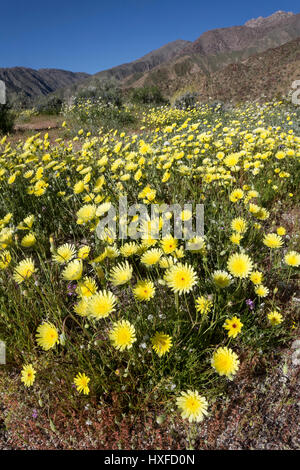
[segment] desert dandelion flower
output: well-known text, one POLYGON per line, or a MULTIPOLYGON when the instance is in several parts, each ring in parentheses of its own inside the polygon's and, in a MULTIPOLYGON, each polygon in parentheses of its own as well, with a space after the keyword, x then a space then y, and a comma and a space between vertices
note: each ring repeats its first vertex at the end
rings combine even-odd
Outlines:
POLYGON ((93 278, 89 277, 84 277, 83 280, 78 283, 76 290, 77 294, 81 297, 90 297, 95 294, 97 290, 97 286, 95 281, 93 278))
POLYGON ((223 328, 227 330, 228 334, 228 337, 236 338, 237 335, 241 332, 243 325, 243 324, 238 317, 235 316, 230 319, 226 319, 225 323, 223 324, 223 328))
POLYGON ((205 315, 209 313, 211 311, 213 304, 213 302, 208 298, 204 296, 199 296, 196 300, 196 311, 200 313, 201 315, 205 315))
POLYGON ((133 269, 131 265, 127 262, 127 261, 123 263, 120 263, 116 266, 110 271, 110 278, 109 278, 113 285, 116 286, 122 285, 128 282, 132 277, 133 269))
POLYGON ((231 225, 232 230, 239 233, 243 233, 246 231, 247 227, 247 223, 245 219, 241 218, 236 218, 232 220, 231 225))
POLYGON ((265 235, 263 241, 264 245, 272 249, 277 249, 281 247, 283 243, 282 237, 274 233, 270 233, 270 234, 265 235))
POLYGON ((278 325, 283 322, 283 316, 279 312, 275 310, 275 311, 270 312, 267 316, 269 321, 272 326, 274 326, 278 325))
POLYGON ((259 271, 253 271, 250 276, 250 278, 251 282, 255 285, 258 285, 262 284, 263 277, 263 273, 259 271))
POLYGON ((230 273, 235 277, 242 278, 247 278, 250 273, 252 269, 252 262, 249 256, 245 254, 241 253, 238 253, 231 255, 228 261, 227 266, 230 273))
POLYGON ((197 277, 196 273, 193 268, 187 264, 178 263, 167 270, 164 278, 167 284, 167 286, 173 290, 173 292, 180 294, 187 293, 193 288, 197 281, 197 277))
POLYGON ((31 364, 27 365, 24 365, 22 370, 21 373, 21 380, 24 384, 27 388, 28 387, 32 386, 35 380, 36 371, 35 370, 31 364))
POLYGON ((36 242, 36 238, 34 234, 35 233, 29 233, 22 238, 21 242, 21 246, 22 246, 26 248, 33 246, 36 242))
POLYGON ((229 274, 225 271, 220 270, 216 270, 213 274, 213 280, 217 287, 223 288, 228 287, 231 283, 232 276, 229 274))
POLYGON ((134 326, 130 322, 126 320, 121 320, 112 324, 113 326, 109 334, 109 337, 112 342, 114 347, 122 352, 126 349, 130 349, 135 341, 136 341, 135 330, 134 326))
POLYGON ((145 264, 148 267, 150 267, 157 264, 160 260, 163 254, 163 252, 159 249, 154 248, 149 250, 148 250, 142 255, 141 259, 141 263, 145 264))
POLYGON ((152 346, 154 350, 158 355, 160 357, 161 357, 166 353, 169 351, 172 346, 172 337, 164 333, 160 332, 156 332, 154 336, 154 337, 151 338, 152 346))
POLYGON ((11 255, 9 251, 8 250, 4 250, 0 252, 0 269, 6 269, 9 265, 11 261, 11 255))
POLYGON ((83 297, 78 303, 74 305, 73 310, 74 308, 74 312, 83 317, 87 316, 88 314, 88 304, 89 306, 88 299, 85 297, 83 297))
POLYGON ((109 291, 104 290, 97 293, 90 298, 88 307, 88 311, 91 316, 97 319, 105 318, 106 317, 115 310, 115 306, 117 299, 114 294, 109 291))
POLYGON ((65 268, 62 273, 63 278, 66 280, 71 281, 78 280, 80 279, 82 275, 83 265, 82 260, 76 259, 72 261, 65 267, 65 268))
POLYGON ((57 329, 56 328, 53 324, 46 322, 40 325, 37 329, 36 339, 39 346, 46 351, 47 351, 52 348, 59 342, 58 333, 57 329))
POLYGON ((219 347, 214 353, 211 362, 212 366, 220 376, 226 376, 231 380, 233 375, 235 375, 237 371, 239 366, 239 362, 237 354, 233 352, 230 348, 224 347, 219 347))
POLYGON ((177 398, 176 403, 181 412, 182 419, 188 419, 189 422, 201 422, 207 414, 208 403, 205 397, 199 395, 198 391, 193 391, 189 390, 186 392, 181 392, 181 395, 177 398))
POLYGON ((88 384, 90 382, 90 378, 83 373, 78 373, 76 377, 74 379, 74 383, 78 392, 83 394, 88 395, 90 390, 88 384))
POLYGON ((140 280, 142 281, 138 281, 136 285, 133 289, 133 293, 136 299, 137 299, 141 301, 150 301, 150 299, 154 297, 155 293, 155 289, 154 285, 152 281, 144 280, 140 280))
POLYGON ((255 293, 260 297, 266 297, 269 293, 269 289, 265 286, 261 284, 259 285, 255 288, 255 293))
POLYGON ((296 267, 300 266, 300 255, 298 252, 294 251, 290 251, 285 255, 284 259, 285 263, 289 266, 296 267))
POLYGON ((76 253, 76 249, 74 245, 66 243, 57 249, 56 253, 52 256, 53 260, 61 264, 71 261, 74 257, 76 253))
POLYGON ((20 262, 14 270, 14 274, 13 277, 15 281, 19 284, 20 284, 24 281, 30 278, 35 271, 35 267, 34 262, 31 258, 26 258, 26 259, 20 262))
POLYGON ((165 254, 169 254, 175 251, 177 247, 178 243, 178 240, 169 235, 169 236, 162 239, 160 243, 165 254))

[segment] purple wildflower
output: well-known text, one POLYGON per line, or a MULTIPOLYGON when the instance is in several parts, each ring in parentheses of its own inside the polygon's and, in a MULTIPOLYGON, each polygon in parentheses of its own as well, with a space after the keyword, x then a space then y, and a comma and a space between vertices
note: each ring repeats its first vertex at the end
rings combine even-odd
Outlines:
POLYGON ((255 305, 254 306, 254 301, 250 299, 248 299, 247 298, 246 303, 250 309, 251 310, 253 310, 255 305))

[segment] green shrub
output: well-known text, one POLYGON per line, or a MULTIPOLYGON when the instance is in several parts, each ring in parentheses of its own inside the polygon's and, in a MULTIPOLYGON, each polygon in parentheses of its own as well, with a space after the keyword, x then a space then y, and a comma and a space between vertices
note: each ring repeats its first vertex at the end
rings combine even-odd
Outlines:
POLYGON ((61 112, 63 104, 63 100, 60 98, 54 95, 49 95, 41 100, 36 106, 36 109, 39 114, 42 114, 57 115, 61 112))
POLYGON ((67 106, 64 108, 63 113, 65 119, 68 123, 69 128, 72 134, 76 133, 81 129, 92 132, 94 134, 98 133, 99 129, 109 130, 113 128, 117 129, 122 128, 127 128, 133 125, 137 122, 137 118, 131 109, 125 106, 119 107, 112 104, 106 104, 99 100, 85 100, 77 98, 73 105, 67 106))
POLYGON ((174 107, 180 109, 195 108, 196 106, 198 96, 197 93, 193 92, 187 92, 177 98, 174 104, 174 107))
POLYGON ((92 101, 101 100, 102 103, 115 106, 119 108, 121 107, 123 102, 122 95, 122 91, 116 83, 112 81, 104 81, 96 80, 87 88, 79 90, 76 95, 76 101, 81 100, 86 100, 88 99, 92 101))
POLYGON ((148 104, 157 105, 162 105, 167 103, 167 101, 163 96, 161 91, 158 87, 154 86, 149 86, 151 87, 146 87, 138 88, 134 89, 131 96, 131 101, 136 104, 144 105, 148 104))
POLYGON ((0 133, 2 133, 6 134, 12 131, 14 126, 14 121, 15 117, 13 112, 8 104, 4 104, 4 105, 0 104, 0 133))

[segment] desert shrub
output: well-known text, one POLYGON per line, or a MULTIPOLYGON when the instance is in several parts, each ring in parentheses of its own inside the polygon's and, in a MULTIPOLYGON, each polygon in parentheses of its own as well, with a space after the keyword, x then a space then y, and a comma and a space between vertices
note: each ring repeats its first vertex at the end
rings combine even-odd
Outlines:
POLYGON ((114 128, 118 129, 118 128, 122 127, 126 128, 131 126, 136 123, 136 118, 132 110, 125 106, 118 107, 112 104, 107 104, 99 99, 97 100, 85 100, 76 98, 73 105, 64 107, 63 112, 64 118, 68 123, 71 133, 76 133, 81 129, 91 132, 94 134, 98 132, 100 128, 107 130, 114 128))
POLYGON ((197 93, 193 92, 187 92, 182 95, 178 97, 175 101, 174 106, 179 109, 195 108, 197 103, 197 99, 198 97, 197 93))
POLYGON ((8 104, 0 104, 0 133, 6 134, 12 131, 13 129, 15 117, 14 113, 11 108, 8 104))
POLYGON ((148 86, 150 87, 145 86, 147 87, 138 88, 134 89, 131 96, 131 101, 136 104, 143 105, 149 105, 147 104, 155 105, 159 105, 166 104, 167 100, 163 97, 161 90, 158 87, 154 86, 148 86))
POLYGON ((61 112, 63 104, 63 100, 60 98, 54 95, 48 95, 48 96, 44 98, 36 104, 36 109, 39 114, 57 115, 61 112))
POLYGON ((122 92, 119 86, 113 81, 103 81, 97 80, 87 88, 80 89, 76 95, 76 101, 84 100, 88 99, 92 101, 99 100, 104 104, 113 105, 117 107, 121 107, 123 102, 122 96, 122 92))

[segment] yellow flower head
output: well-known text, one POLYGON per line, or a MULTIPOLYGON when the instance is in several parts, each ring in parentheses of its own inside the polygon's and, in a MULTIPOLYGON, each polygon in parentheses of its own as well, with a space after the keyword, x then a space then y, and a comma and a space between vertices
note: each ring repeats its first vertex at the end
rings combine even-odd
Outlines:
POLYGON ((218 374, 222 376, 224 375, 230 379, 235 375, 238 369, 239 363, 238 356, 230 348, 224 347, 220 347, 214 352, 211 363, 213 368, 217 371, 218 374))
POLYGON ((153 249, 148 250, 142 255, 141 259, 141 263, 145 264, 148 267, 150 267, 158 263, 163 253, 162 252, 160 249, 153 248, 153 249))
POLYGON ((89 246, 85 245, 86 246, 82 246, 78 251, 78 258, 80 259, 84 259, 88 258, 91 248, 89 246))
POLYGON ((155 293, 155 289, 154 285, 152 281, 144 280, 140 280, 136 285, 133 290, 134 295, 138 300, 143 301, 150 301, 150 299, 154 297, 155 293))
POLYGON ((207 414, 208 403, 205 397, 199 395, 197 391, 188 390, 187 392, 181 392, 181 394, 176 400, 178 408, 180 409, 182 418, 184 419, 188 419, 189 422, 201 422, 207 414))
POLYGON ((83 267, 82 260, 76 259, 72 261, 64 268, 64 269, 62 273, 63 278, 66 280, 71 281, 78 280, 80 279, 82 275, 83 267))
POLYGON ((133 269, 131 265, 129 265, 127 261, 123 263, 120 263, 116 266, 110 271, 110 280, 114 286, 122 285, 128 282, 132 277, 133 269))
POLYGON ((89 277, 84 277, 83 280, 78 283, 76 290, 77 294, 81 297, 90 297, 95 294, 97 290, 97 286, 95 281, 93 278, 89 277))
POLYGON ((90 205, 85 205, 80 209, 77 212, 77 223, 80 224, 86 223, 89 222, 95 218, 96 214, 96 209, 97 209, 95 205, 89 204, 90 205))
POLYGON ((74 383, 78 392, 83 394, 88 395, 90 390, 88 384, 90 382, 90 378, 83 373, 78 373, 76 377, 74 379, 74 383))
POLYGON ((177 247, 178 243, 178 240, 169 235, 169 236, 162 239, 161 241, 161 245, 163 250, 165 254, 169 254, 175 251, 177 247))
POLYGON ((0 269, 6 269, 9 265, 11 261, 11 256, 9 251, 7 250, 5 250, 0 252, 0 269))
POLYGON ((37 329, 36 339, 39 346, 46 351, 47 351, 52 348, 58 343, 59 343, 58 332, 56 328, 53 324, 46 322, 40 325, 37 329))
POLYGON ((35 233, 30 233, 28 234, 22 238, 21 243, 22 246, 25 247, 29 247, 33 246, 36 242, 36 238, 34 234, 35 233))
POLYGON ((213 305, 212 301, 208 298, 204 296, 201 296, 196 299, 196 309, 200 314, 204 315, 208 314, 211 310, 213 305))
POLYGON ((236 218, 232 220, 231 225, 232 230, 239 233, 243 233, 246 231, 247 227, 247 223, 245 219, 241 218, 236 218))
POLYGON ((243 198, 244 194, 243 190, 239 189, 234 189, 230 195, 230 201, 232 202, 236 202, 241 199, 243 198))
POLYGON ((27 365, 24 365, 22 370, 21 373, 21 380, 24 384, 27 388, 28 387, 32 386, 35 380, 36 371, 35 370, 31 364, 27 365))
POLYGON ((284 259, 285 263, 289 266, 296 267, 300 266, 300 255, 298 252, 294 251, 290 251, 285 255, 284 259))
POLYGON ((26 259, 20 262, 14 270, 14 274, 13 277, 15 281, 19 284, 20 284, 30 278, 35 271, 35 267, 34 262, 31 258, 26 258, 26 259))
POLYGON ((274 233, 264 235, 263 244, 272 249, 276 249, 281 247, 283 243, 281 236, 278 235, 274 233))
POLYGON ((263 273, 259 271, 253 271, 250 276, 250 278, 251 282, 255 285, 258 285, 262 284, 263 277, 263 273))
POLYGON ((213 274, 213 280, 217 287, 223 288, 228 287, 231 283, 232 276, 229 274, 225 271, 220 270, 216 270, 213 274))
POLYGON ((88 299, 85 297, 83 297, 78 303, 74 305, 74 312, 83 317, 84 317, 88 315, 88 305, 89 307, 88 299))
POLYGON ((55 262, 62 264, 68 262, 73 259, 76 253, 76 249, 74 245, 66 243, 58 248, 56 252, 52 257, 55 262))
POLYGON ((120 246, 120 253, 124 258, 129 257, 137 253, 138 249, 138 245, 134 242, 127 242, 129 243, 125 243, 121 248, 120 246))
POLYGON ((90 300, 89 299, 88 311, 90 315, 97 319, 105 318, 106 317, 115 310, 115 305, 118 299, 109 291, 104 290, 99 292, 92 296, 90 300))
POLYGON ((198 278, 192 266, 190 266, 187 264, 177 263, 168 269, 164 277, 168 287, 172 289, 176 293, 180 294, 187 293, 191 290, 196 283, 198 278))
POLYGON ((283 317, 280 313, 276 311, 272 311, 267 315, 268 319, 272 326, 278 325, 283 322, 283 317))
POLYGON ((260 297, 266 297, 268 295, 269 291, 269 289, 261 284, 259 285, 255 288, 255 293, 260 297))
POLYGON ((135 341, 136 341, 135 330, 134 326, 130 322, 126 320, 121 320, 112 324, 113 326, 109 334, 110 339, 112 342, 114 347, 119 350, 122 351, 126 349, 130 349, 135 341))
POLYGON ((230 273, 234 276, 240 278, 247 278, 250 273, 252 269, 252 262, 249 256, 245 254, 241 253, 238 253, 231 255, 228 261, 227 266, 230 273))
POLYGON ((243 325, 238 317, 235 316, 230 319, 226 319, 226 320, 223 326, 228 332, 228 337, 230 337, 234 338, 240 333, 243 326, 243 325))
POLYGON ((286 229, 283 227, 278 227, 276 231, 279 236, 284 236, 286 233, 286 229))
POLYGON ((172 337, 168 335, 161 332, 156 332, 154 336, 154 337, 151 338, 152 346, 154 350, 158 355, 160 357, 162 356, 169 351, 172 346, 172 337))

